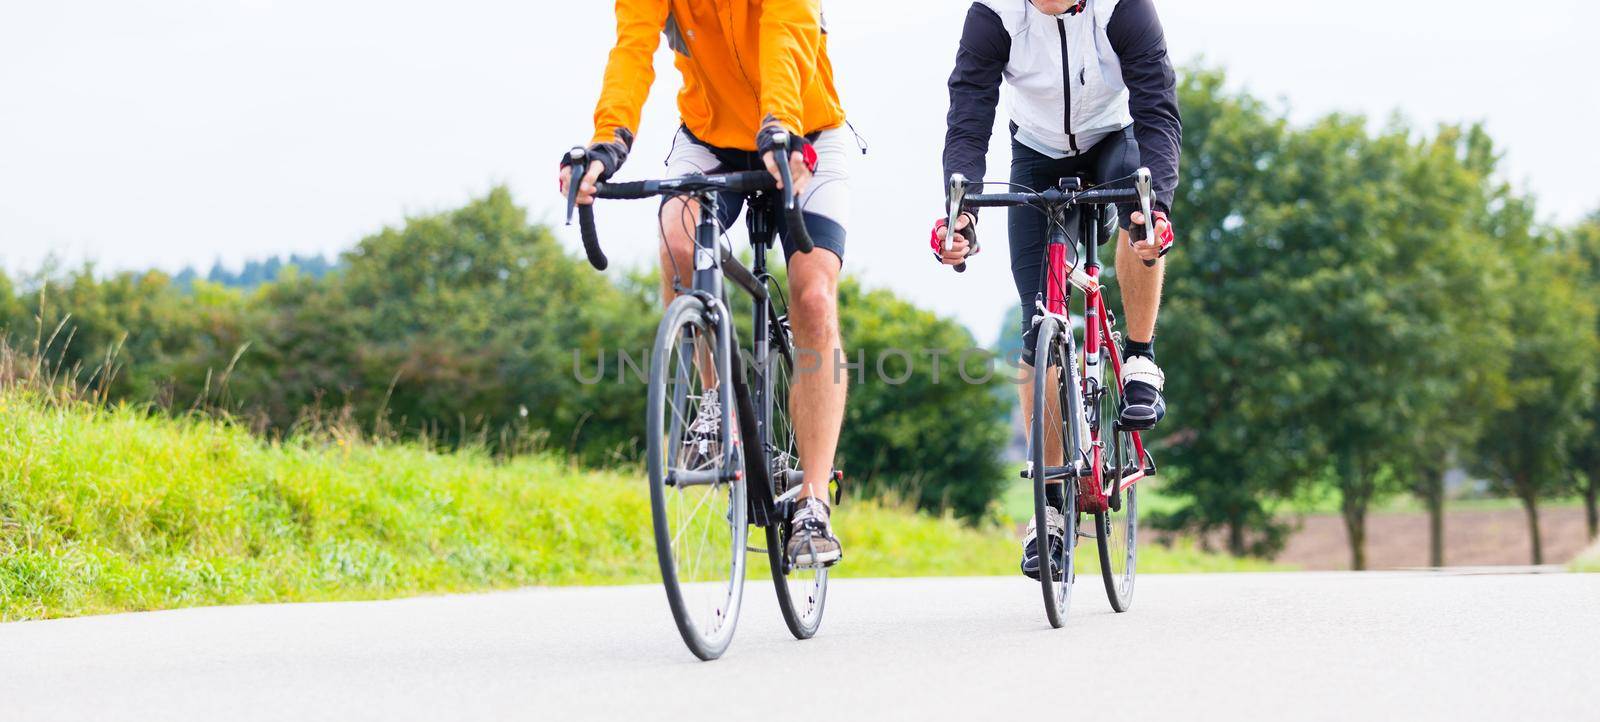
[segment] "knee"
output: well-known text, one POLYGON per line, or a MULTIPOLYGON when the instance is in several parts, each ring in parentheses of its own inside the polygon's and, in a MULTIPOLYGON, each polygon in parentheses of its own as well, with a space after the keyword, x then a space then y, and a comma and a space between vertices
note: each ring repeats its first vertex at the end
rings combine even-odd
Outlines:
POLYGON ((692 249, 693 243, 695 213, 688 203, 681 199, 674 198, 663 204, 660 214, 661 237, 663 245, 662 253, 664 258, 670 253, 681 259, 686 258, 692 249))
POLYGON ((836 295, 829 284, 818 283, 803 287, 795 288, 790 303, 790 320, 797 334, 806 338, 826 338, 836 335, 838 331, 836 308, 836 295))

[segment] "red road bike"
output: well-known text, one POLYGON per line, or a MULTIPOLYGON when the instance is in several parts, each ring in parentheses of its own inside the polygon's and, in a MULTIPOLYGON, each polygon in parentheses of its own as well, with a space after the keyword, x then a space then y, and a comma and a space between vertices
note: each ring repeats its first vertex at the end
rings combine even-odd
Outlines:
POLYGON ((1118 422, 1122 398, 1121 334, 1114 330, 1115 318, 1105 307, 1098 254, 1104 207, 1116 204, 1139 204, 1147 221, 1144 232, 1154 233, 1149 170, 1142 168, 1130 177, 1087 188, 1080 178, 1063 178, 1054 189, 972 195, 959 173, 950 179, 947 227, 954 227, 958 213, 971 208, 1026 206, 1049 217, 1045 292, 1041 294, 1034 352, 1036 371, 1030 379, 1034 412, 1029 421, 1029 462, 1022 475, 1033 480, 1037 553, 1042 562, 1039 576, 1050 625, 1062 627, 1070 605, 1077 539, 1094 538, 1105 588, 1113 610, 1124 613, 1132 604, 1137 559, 1137 482, 1157 473, 1138 431, 1122 428, 1118 422), (1066 545, 1053 550, 1043 527, 1047 518, 1046 483, 1065 483, 1066 545), (1073 287, 1083 294, 1082 317, 1073 317, 1068 309, 1073 287), (1092 519, 1093 530, 1080 529, 1080 515, 1092 519), (1076 332, 1082 330, 1082 355, 1078 354, 1076 332), (1069 233, 1069 223, 1076 220, 1077 234, 1069 233))

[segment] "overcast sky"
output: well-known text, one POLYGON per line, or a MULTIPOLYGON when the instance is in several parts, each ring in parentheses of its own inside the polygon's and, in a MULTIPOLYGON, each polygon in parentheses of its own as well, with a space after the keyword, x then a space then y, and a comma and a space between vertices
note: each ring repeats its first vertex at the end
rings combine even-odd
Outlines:
MULTIPOLYGON (((589 137, 592 108, 613 29, 610 3, 483 0, 56 0, 6 3, 0 11, 0 264, 13 271, 36 267, 47 255, 112 269, 230 263, 277 253, 337 253, 372 231, 414 214, 450 208, 506 182, 536 220, 556 218, 553 169, 559 152, 589 137)), ((1298 120, 1335 110, 1366 113, 1381 120, 1397 110, 1424 128, 1440 121, 1484 121, 1506 152, 1508 177, 1538 195, 1545 218, 1568 221, 1600 206, 1600 145, 1590 135, 1600 114, 1596 4, 1570 0, 1512 3, 1481 0, 1406 0, 1384 3, 1318 3, 1277 0, 1169 0, 1158 2, 1174 57, 1224 66, 1237 86, 1282 103, 1298 120)), ((825 0, 833 61, 845 107, 871 150, 853 166, 856 203, 847 252, 848 270, 965 322, 988 342, 1013 295, 1002 234, 990 234, 986 251, 961 278, 929 261, 923 249, 929 223, 936 214, 946 79, 966 1, 825 0)), ((656 61, 659 75, 626 177, 656 176, 677 119, 672 99, 679 80, 664 46, 656 61)), ((614 202, 601 210, 601 230, 614 258, 643 263, 653 257, 652 204, 614 202)), ((1008 145, 996 142, 990 173, 1004 173, 1008 145)), ((576 249, 576 234, 562 228, 562 240, 576 249)))

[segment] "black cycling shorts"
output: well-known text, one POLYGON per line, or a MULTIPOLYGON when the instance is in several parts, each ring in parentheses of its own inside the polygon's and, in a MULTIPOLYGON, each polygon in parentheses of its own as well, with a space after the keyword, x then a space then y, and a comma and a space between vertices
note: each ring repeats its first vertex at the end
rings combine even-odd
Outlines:
MULTIPOLYGON (((817 168, 800 199, 806 229, 816 247, 832 252, 842 263, 846 236, 845 228, 850 208, 848 161, 856 147, 842 127, 819 132, 810 136, 818 158, 817 168)), ((702 141, 685 128, 680 128, 667 159, 668 178, 697 173, 705 174, 765 170, 765 165, 756 152, 715 147, 702 141)), ((744 194, 722 193, 718 200, 718 222, 724 230, 730 228, 744 208, 746 200, 744 194)), ((788 238, 784 214, 776 213, 774 221, 786 259, 798 250, 788 238)), ((692 228, 693 219, 686 219, 692 228)))
MULTIPOLYGON (((1063 178, 1079 177, 1089 184, 1119 179, 1136 172, 1140 165, 1140 152, 1131 124, 1119 132, 1107 136, 1088 151, 1076 156, 1057 159, 1042 154, 1013 139, 1010 182, 1028 188, 1041 191, 1054 186, 1063 178)), ((1037 300, 1044 288, 1046 269, 1046 248, 1049 230, 1046 215, 1032 207, 1010 207, 1008 211, 1009 239, 1012 272, 1022 310, 1023 360, 1032 365, 1035 339, 1034 319, 1038 314, 1037 300)), ((1081 208, 1070 210, 1065 222, 1070 243, 1078 244, 1081 208)), ((1119 213, 1122 228, 1126 228, 1130 208, 1122 208, 1119 213)), ((1114 234, 1106 233, 1100 242, 1105 243, 1114 234)))

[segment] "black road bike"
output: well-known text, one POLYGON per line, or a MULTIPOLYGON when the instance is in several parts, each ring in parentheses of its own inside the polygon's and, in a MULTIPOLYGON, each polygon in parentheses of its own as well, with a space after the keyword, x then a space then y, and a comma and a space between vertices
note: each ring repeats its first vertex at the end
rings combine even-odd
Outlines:
MULTIPOLYGON (((660 323, 651 352, 647 409, 647 468, 655 539, 663 582, 675 623, 691 652, 704 661, 719 658, 731 643, 741 607, 747 552, 766 553, 784 620, 796 639, 810 638, 820 627, 827 591, 827 567, 793 567, 785 554, 790 518, 803 482, 789 396, 795 365, 795 349, 782 288, 767 269, 767 254, 773 245, 780 211, 801 253, 812 251, 795 193, 777 193, 774 177, 763 170, 632 182, 599 183, 598 199, 684 198, 698 205, 691 286, 673 282, 676 295, 660 323), (721 193, 748 194, 746 222, 755 255, 748 269, 733 256, 716 218, 721 193), (726 292, 725 278, 753 300, 753 338, 748 350, 739 343, 726 292), (764 529, 765 548, 747 545, 750 526, 764 529)), ((591 204, 577 209, 585 252, 595 269, 604 270, 609 263, 600 247, 591 204)), ((570 221, 579 180, 590 162, 583 148, 574 148, 565 163, 571 168, 567 214, 570 221)), ((792 188, 786 154, 776 153, 785 188, 792 188)))

